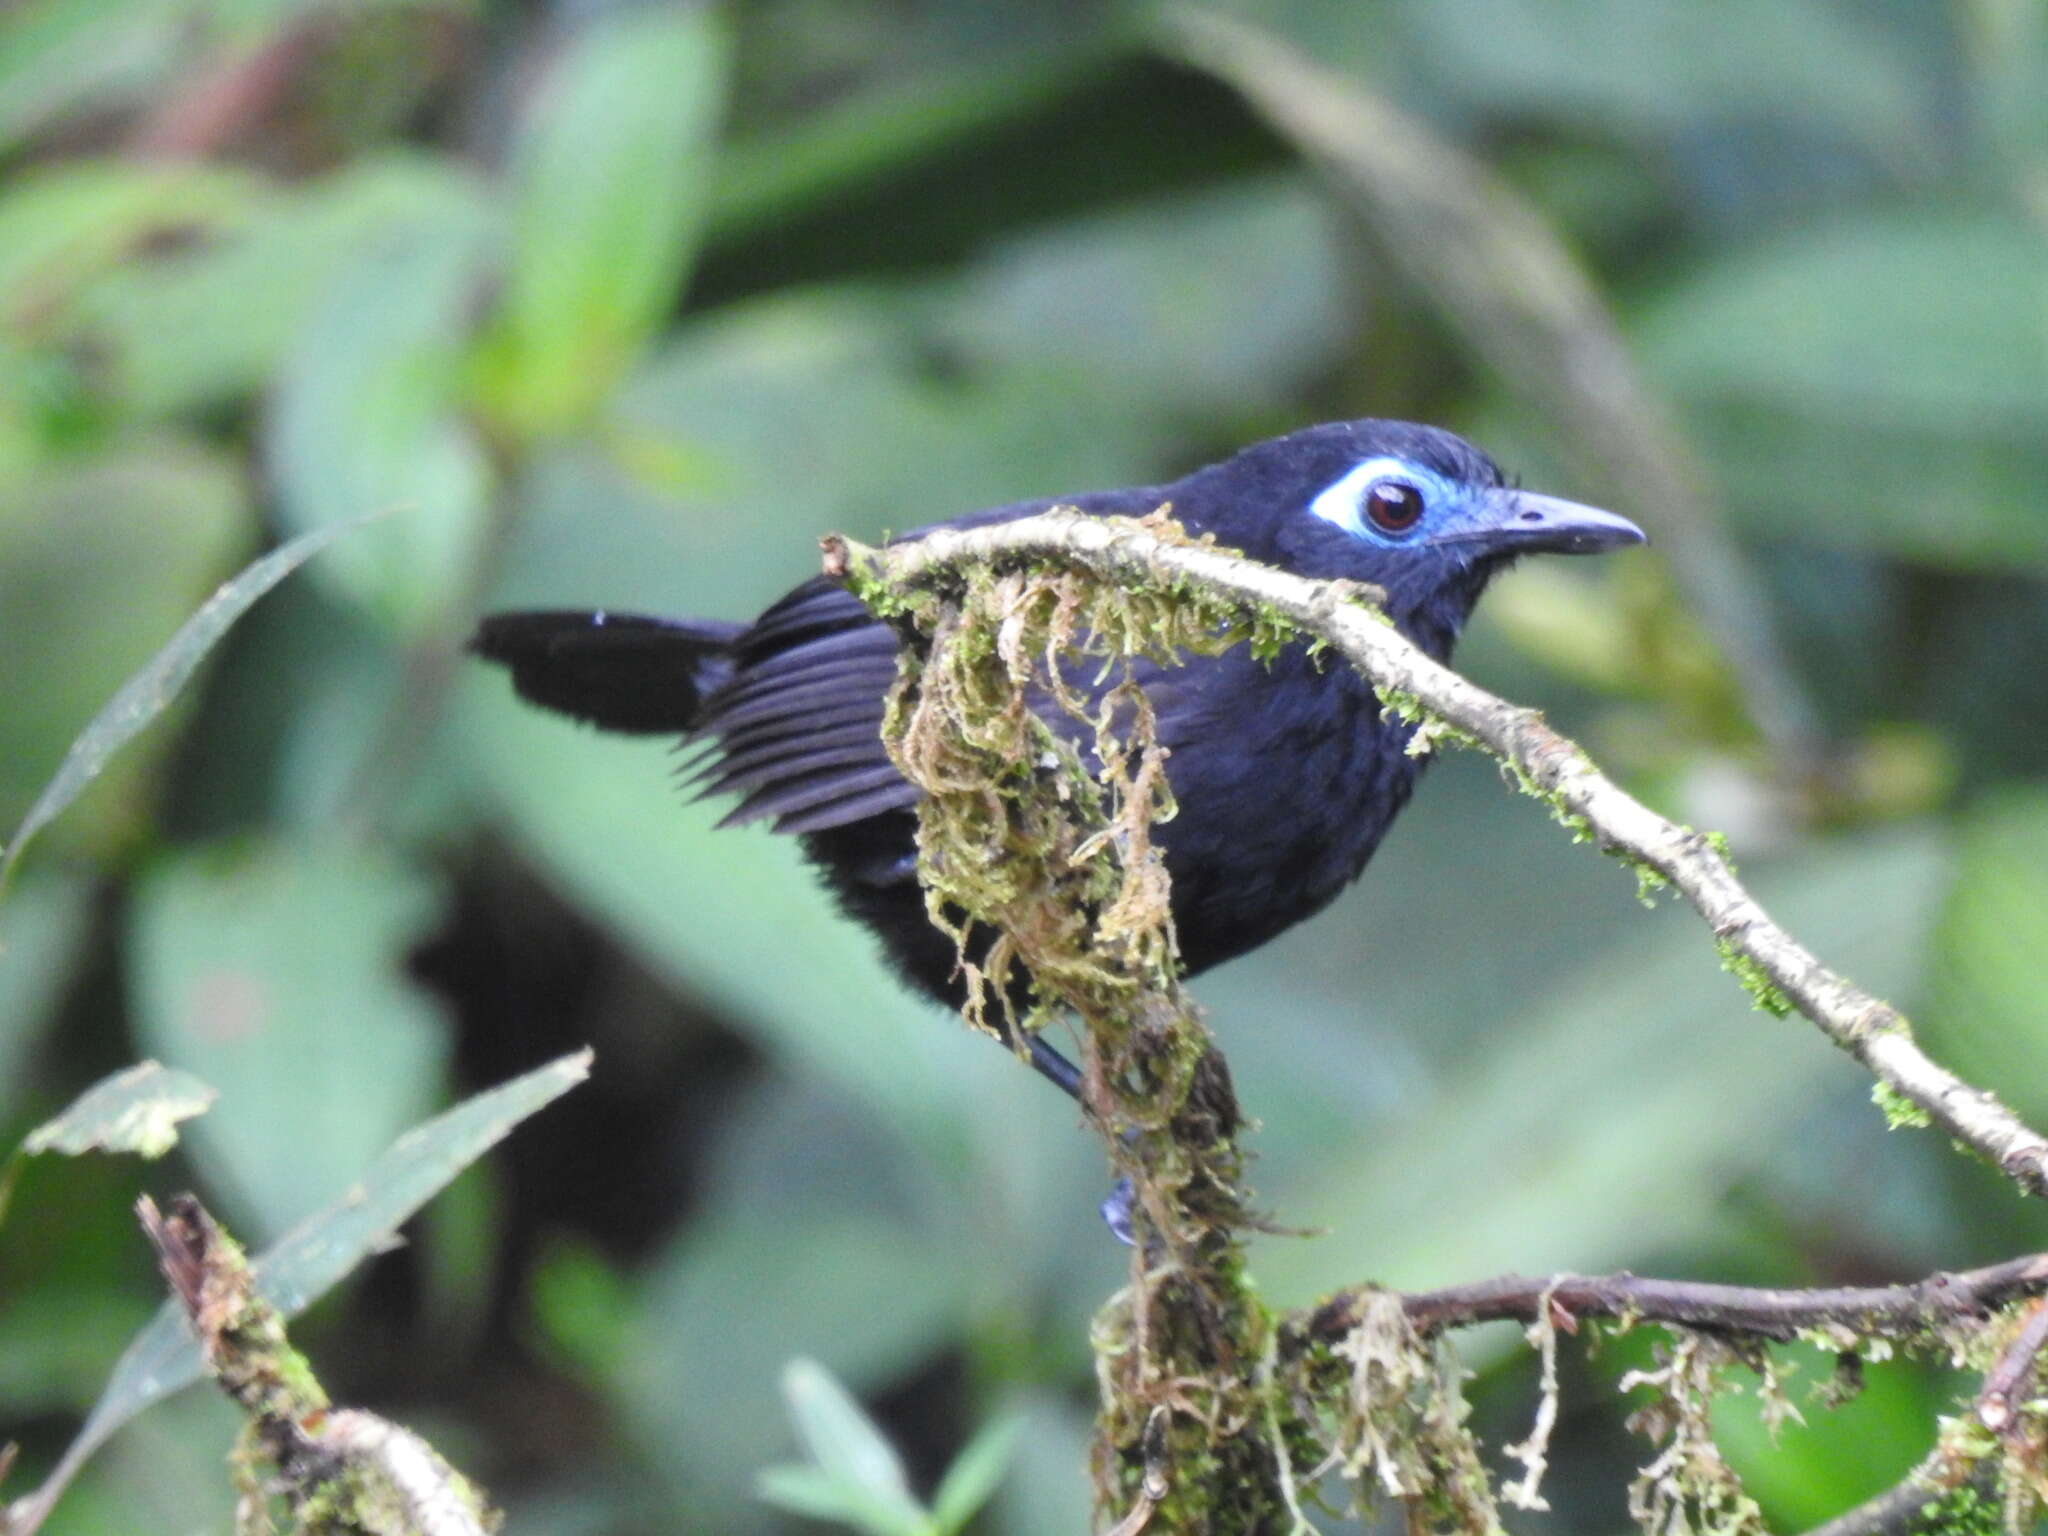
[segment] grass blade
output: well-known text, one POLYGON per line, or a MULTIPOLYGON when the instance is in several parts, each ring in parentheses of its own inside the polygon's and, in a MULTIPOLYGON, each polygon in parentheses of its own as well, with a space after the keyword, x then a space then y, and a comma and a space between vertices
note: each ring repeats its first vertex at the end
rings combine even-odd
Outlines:
POLYGON ((54 776, 37 797, 0 858, 0 896, 4 894, 18 860, 30 839, 59 815, 95 779, 116 752, 155 719, 182 690, 204 657, 245 611, 286 576, 341 535, 371 520, 363 518, 304 535, 253 562, 214 593, 143 667, 127 679, 74 741, 54 776))

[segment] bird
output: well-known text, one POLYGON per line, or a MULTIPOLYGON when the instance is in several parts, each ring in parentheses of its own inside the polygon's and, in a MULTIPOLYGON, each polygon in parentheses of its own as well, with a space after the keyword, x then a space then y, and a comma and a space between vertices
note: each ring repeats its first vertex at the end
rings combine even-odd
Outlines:
MULTIPOLYGON (((884 704, 897 676, 898 635, 844 588, 819 575, 795 587, 750 622, 569 609, 506 611, 482 618, 469 647, 505 669, 524 700, 606 731, 677 736, 702 748, 701 795, 738 795, 722 826, 762 822, 797 838, 845 913, 872 930, 911 986, 957 1007, 965 993, 956 943, 928 919, 913 837, 919 792, 893 766, 883 741, 884 704)), ((1170 907, 1183 968, 1189 976, 1251 951, 1324 908, 1363 872, 1429 760, 1408 750, 1415 726, 1383 708, 1366 679, 1296 643, 1261 661, 1242 646, 1171 666, 1134 662, 1151 704, 1178 814, 1153 829, 1170 879, 1170 907)), ((1488 582, 1524 555, 1600 553, 1646 542, 1639 526, 1612 512, 1520 489, 1482 450, 1447 429, 1370 417, 1316 425, 1253 445, 1169 483, 1027 500, 969 514, 898 536, 999 523, 1066 506, 1087 515, 1141 517, 1164 507, 1188 532, 1300 576, 1366 582, 1383 591, 1386 617, 1426 654, 1445 663, 1488 582)), ((1036 1033, 1008 1042, 1066 1094, 1082 1099, 1079 1070, 1036 1033)))

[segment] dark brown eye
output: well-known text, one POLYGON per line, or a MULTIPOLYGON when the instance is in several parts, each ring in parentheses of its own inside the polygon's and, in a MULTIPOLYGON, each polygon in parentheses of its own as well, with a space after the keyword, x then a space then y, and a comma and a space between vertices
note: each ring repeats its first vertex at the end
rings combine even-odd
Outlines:
POLYGON ((1411 484, 1397 480, 1385 480, 1374 484, 1365 495, 1364 510, 1373 526, 1384 532, 1399 534, 1412 529, 1422 516, 1425 504, 1421 492, 1411 484))

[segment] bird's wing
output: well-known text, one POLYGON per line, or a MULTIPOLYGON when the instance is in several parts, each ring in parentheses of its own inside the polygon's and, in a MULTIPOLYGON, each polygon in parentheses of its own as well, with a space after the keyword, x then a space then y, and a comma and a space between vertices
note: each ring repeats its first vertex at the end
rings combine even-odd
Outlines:
POLYGON ((669 734, 694 727, 703 699, 722 686, 731 674, 729 650, 745 626, 711 621, 682 621, 600 610, 541 610, 492 614, 483 620, 469 643, 471 651, 510 670, 516 691, 528 701, 611 731, 669 734))
MULTIPOLYGON (((915 805, 919 794, 891 765, 881 740, 886 698, 896 676, 897 637, 852 595, 821 577, 802 584, 765 612, 733 645, 734 669, 729 681, 707 700, 692 736, 706 745, 693 777, 704 795, 736 793, 742 797, 722 825, 772 819, 773 830, 786 833, 818 832, 915 805)), ((1077 505, 1091 513, 1141 515, 1152 510, 1158 497, 1149 487, 1001 507, 944 525, 962 527, 1010 520, 1058 505, 1077 505)))
POLYGON ((743 798, 720 824, 732 825, 772 818, 776 831, 792 833, 822 830, 916 803, 917 793, 890 764, 881 737, 886 697, 896 675, 897 638, 850 593, 817 577, 772 606, 738 642, 733 678, 709 700, 693 737, 706 740, 708 749, 697 779, 705 795, 737 793, 743 798))

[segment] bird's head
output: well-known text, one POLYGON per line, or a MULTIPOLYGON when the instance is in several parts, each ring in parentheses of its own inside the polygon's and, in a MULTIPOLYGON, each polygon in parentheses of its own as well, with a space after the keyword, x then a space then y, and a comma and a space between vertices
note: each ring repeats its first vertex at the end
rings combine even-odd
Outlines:
POLYGON ((1253 446, 1175 487, 1176 510, 1190 523, 1253 555, 1304 575, 1366 581, 1386 590, 1388 613, 1410 636, 1439 655, 1444 654, 1492 576, 1526 553, 1597 553, 1646 541, 1640 528, 1616 514, 1511 487, 1490 457, 1453 433, 1412 423, 1366 419, 1314 427, 1253 446))

